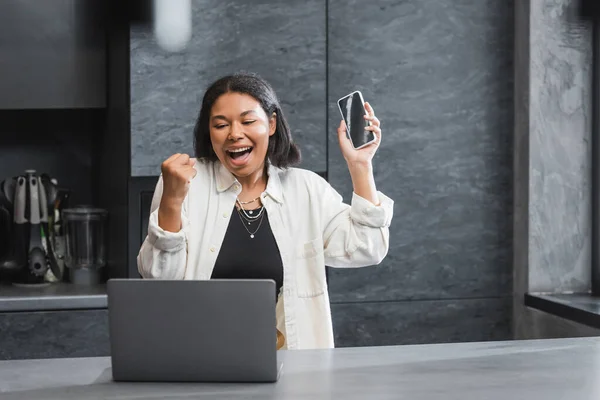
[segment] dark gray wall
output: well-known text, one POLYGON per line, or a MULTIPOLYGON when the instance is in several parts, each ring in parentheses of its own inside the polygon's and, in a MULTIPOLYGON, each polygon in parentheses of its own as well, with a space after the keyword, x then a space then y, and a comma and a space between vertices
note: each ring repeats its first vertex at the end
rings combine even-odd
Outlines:
POLYGON ((237 0, 193 0, 193 36, 187 50, 177 54, 166 53, 157 46, 151 32, 145 29, 133 28, 131 34, 131 102, 132 176, 158 175, 161 162, 173 153, 182 152, 193 154, 193 126, 199 110, 203 93, 211 82, 224 75, 243 70, 256 72, 270 81, 279 97, 295 138, 303 150, 303 167, 316 171, 324 171, 326 167, 326 138, 324 130, 326 114, 325 75, 325 1, 319 0, 285 2, 274 0, 252 2, 237 0))
POLYGON ((578 20, 574 2, 566 0, 522 0, 516 10, 516 46, 515 163, 514 176, 515 206, 514 313, 515 335, 518 339, 591 335, 600 332, 523 306, 523 294, 529 292, 556 293, 589 292, 591 280, 591 140, 592 38, 591 25, 578 20))
MULTIPOLYGON (((331 0, 329 4, 329 79, 330 131, 340 123, 334 100, 358 88, 382 120, 383 140, 375 162, 377 187, 395 200, 395 216, 391 228, 390 253, 381 266, 371 269, 331 271, 330 289, 338 345, 434 342, 505 339, 510 335, 511 254, 511 171, 513 14, 512 2, 489 0, 426 2, 418 0, 370 2, 331 0)), ((349 201, 352 189, 347 170, 335 138, 330 135, 329 180, 349 201)))
POLYGON ((132 175, 158 175, 160 162, 174 151, 192 151, 192 129, 203 91, 210 80, 240 68, 258 71, 274 84, 306 159, 302 167, 328 171, 331 183, 350 201, 351 182, 334 137, 340 119, 335 100, 355 89, 361 90, 383 121, 384 141, 374 163, 378 188, 396 201, 389 257, 377 268, 330 271, 330 290, 337 346, 509 339, 510 335, 511 285, 511 170, 513 15, 512 3, 487 0, 424 2, 419 0, 370 2, 327 0, 300 2, 263 1, 250 5, 242 1, 193 1, 194 6, 194 32, 191 46, 180 54, 165 54, 155 44, 150 34, 133 29, 131 43, 132 175))

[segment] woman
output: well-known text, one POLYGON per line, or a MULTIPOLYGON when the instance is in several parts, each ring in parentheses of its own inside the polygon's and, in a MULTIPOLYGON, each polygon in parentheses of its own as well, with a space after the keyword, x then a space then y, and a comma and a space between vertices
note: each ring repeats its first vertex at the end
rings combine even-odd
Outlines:
POLYGON ((138 268, 143 278, 180 279, 274 279, 277 289, 277 329, 284 334, 286 349, 332 348, 334 343, 325 267, 360 267, 379 264, 388 252, 389 228, 393 212, 393 201, 376 190, 371 163, 381 139, 380 123, 367 103, 367 117, 378 140, 367 147, 355 150, 347 137, 343 121, 338 128, 339 143, 350 172, 354 189, 351 206, 343 203, 341 197, 324 179, 312 172, 291 167, 299 162, 300 155, 276 96, 269 84, 255 75, 238 74, 219 79, 206 91, 194 131, 195 159, 183 154, 175 154, 163 162, 152 203, 147 236, 138 255, 138 268))

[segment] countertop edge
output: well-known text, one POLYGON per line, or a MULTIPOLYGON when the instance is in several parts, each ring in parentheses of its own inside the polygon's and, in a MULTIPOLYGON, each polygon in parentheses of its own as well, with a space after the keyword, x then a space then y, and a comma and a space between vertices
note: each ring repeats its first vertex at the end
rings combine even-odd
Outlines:
MULTIPOLYGON (((600 329, 600 313, 583 307, 575 302, 568 301, 568 295, 563 295, 560 299, 550 294, 526 293, 524 296, 524 305, 553 315, 558 317, 585 325, 593 328, 600 329)), ((591 294, 577 294, 573 296, 589 296, 590 300, 600 303, 600 298, 593 297, 591 294)))
POLYGON ((4 286, 0 287, 0 313, 17 312, 54 311, 69 310, 102 309, 106 309, 108 301, 106 291, 106 285, 102 285, 90 287, 84 287, 74 286, 64 283, 58 283, 46 287, 21 289, 10 286, 4 286))
POLYGON ((107 295, 91 295, 89 296, 58 296, 38 298, 6 298, 0 300, 0 312, 23 312, 46 311, 78 310, 85 309, 107 309, 107 295))

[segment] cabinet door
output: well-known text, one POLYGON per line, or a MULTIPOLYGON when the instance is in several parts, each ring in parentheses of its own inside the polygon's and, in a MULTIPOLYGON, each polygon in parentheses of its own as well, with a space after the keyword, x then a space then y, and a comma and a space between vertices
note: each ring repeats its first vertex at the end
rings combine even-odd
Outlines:
POLYGON ((72 310, 33 312, 20 312, 0 313, 0 360, 82 357, 110 356, 110 349, 108 327, 108 309, 98 309, 96 310, 72 310))
POLYGON ((105 54, 105 2, 101 0, 1 0, 0 5, 0 85, 0 109, 65 108, 105 107, 105 83, 106 79, 105 54))

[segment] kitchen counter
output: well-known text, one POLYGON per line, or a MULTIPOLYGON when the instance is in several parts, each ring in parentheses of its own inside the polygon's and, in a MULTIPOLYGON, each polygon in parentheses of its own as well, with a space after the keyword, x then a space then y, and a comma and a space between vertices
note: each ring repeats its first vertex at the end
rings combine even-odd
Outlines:
POLYGON ((529 293, 525 295, 524 303, 525 305, 559 317, 565 319, 579 323, 596 329, 600 329, 600 298, 587 293, 551 294, 545 294, 529 293))
POLYGON ((6 284, 0 284, 0 312, 37 311, 60 310, 91 309, 103 309, 107 308, 106 284, 90 286, 75 285, 68 283, 58 282, 45 285, 25 287, 6 284))
POLYGON ((481 399, 492 400, 560 400, 600 400, 600 338, 577 338, 530 341, 496 342, 359 348, 346 348, 331 350, 283 351, 279 353, 284 362, 283 373, 278 383, 272 384, 132 383, 112 382, 109 357, 37 360, 0 361, 0 396, 3 400, 18 399, 136 399, 140 398, 171 399, 364 399, 457 400, 481 399))

